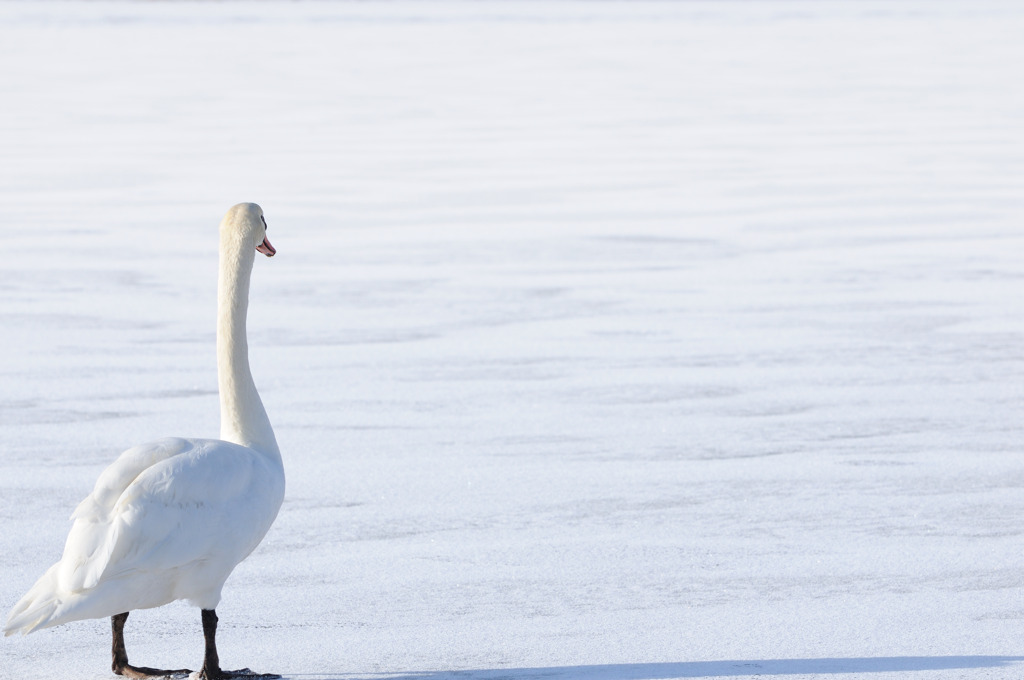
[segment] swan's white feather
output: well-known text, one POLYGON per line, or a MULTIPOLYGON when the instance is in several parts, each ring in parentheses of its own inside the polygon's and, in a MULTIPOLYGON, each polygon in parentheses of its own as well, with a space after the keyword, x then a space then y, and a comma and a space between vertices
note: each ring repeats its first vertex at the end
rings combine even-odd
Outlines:
POLYGON ((51 568, 13 609, 4 633, 27 632, 79 619, 104 617, 135 609, 156 607, 181 598, 211 610, 219 602, 222 585, 234 567, 258 545, 274 520, 283 498, 284 478, 280 462, 248 447, 220 440, 169 438, 128 449, 103 472, 91 493, 72 514, 74 522, 61 560, 51 568))

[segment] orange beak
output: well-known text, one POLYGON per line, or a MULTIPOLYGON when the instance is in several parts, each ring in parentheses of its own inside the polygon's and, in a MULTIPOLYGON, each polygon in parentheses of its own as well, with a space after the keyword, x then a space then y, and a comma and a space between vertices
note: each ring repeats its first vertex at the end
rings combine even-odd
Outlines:
POLYGON ((268 257, 271 257, 276 254, 276 250, 271 244, 266 237, 261 244, 257 247, 257 251, 264 254, 268 257))

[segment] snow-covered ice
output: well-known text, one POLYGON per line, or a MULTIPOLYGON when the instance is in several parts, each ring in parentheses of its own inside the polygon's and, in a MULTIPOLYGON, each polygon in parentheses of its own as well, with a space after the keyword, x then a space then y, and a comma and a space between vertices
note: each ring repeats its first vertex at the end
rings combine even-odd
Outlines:
MULTIPOLYGON (((253 370, 284 453, 289 487, 281 515, 262 546, 231 576, 219 609, 221 662, 308 680, 656 679, 747 676, 901 680, 1016 678, 1024 671, 1024 289, 1024 39, 1024 5, 1011 2, 71 2, 0 2, 0 521, 0 608, 5 612, 60 553, 70 511, 121 449, 166 435, 213 436, 218 432, 214 340, 217 221, 232 203, 255 200, 265 208, 277 257, 256 262, 249 326, 253 370)), ((109 678, 109 621, 86 621, 0 642, 0 678, 109 678)), ((130 659, 150 666, 200 663, 199 612, 180 604, 133 614, 126 631, 130 659)))

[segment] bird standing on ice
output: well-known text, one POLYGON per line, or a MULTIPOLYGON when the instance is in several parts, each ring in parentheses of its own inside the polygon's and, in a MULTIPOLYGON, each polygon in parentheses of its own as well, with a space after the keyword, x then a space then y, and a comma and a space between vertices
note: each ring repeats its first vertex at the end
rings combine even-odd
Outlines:
POLYGON ((114 673, 134 678, 190 673, 187 669, 168 671, 129 665, 122 632, 130 610, 157 607, 182 598, 201 608, 206 651, 200 677, 210 680, 254 673, 247 671, 221 671, 215 642, 216 612, 223 585, 233 569, 255 549, 272 525, 284 498, 285 480, 279 446, 249 370, 246 323, 250 278, 256 250, 270 257, 276 252, 267 239, 262 208, 245 202, 231 208, 221 222, 217 330, 217 354, 221 417, 221 440, 168 438, 128 449, 100 475, 91 494, 73 511, 73 524, 61 560, 50 568, 12 609, 4 633, 28 632, 76 620, 112 617, 114 673))

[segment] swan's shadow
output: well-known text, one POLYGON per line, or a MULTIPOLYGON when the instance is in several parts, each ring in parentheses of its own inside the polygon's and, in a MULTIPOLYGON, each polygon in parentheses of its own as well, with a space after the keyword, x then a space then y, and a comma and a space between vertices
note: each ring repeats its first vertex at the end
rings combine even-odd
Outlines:
MULTIPOLYGON (((827 675, 834 674, 959 670, 1006 667, 1016 667, 1024 661, 1022 656, 909 656, 893 657, 748 660, 565 666, 552 667, 487 669, 458 671, 438 671, 346 676, 335 677, 339 680, 590 680, 670 680, 680 678, 717 678, 747 676, 827 675)), ((330 680, 332 676, 314 676, 330 680)))

